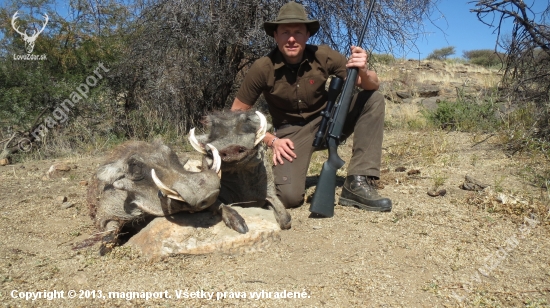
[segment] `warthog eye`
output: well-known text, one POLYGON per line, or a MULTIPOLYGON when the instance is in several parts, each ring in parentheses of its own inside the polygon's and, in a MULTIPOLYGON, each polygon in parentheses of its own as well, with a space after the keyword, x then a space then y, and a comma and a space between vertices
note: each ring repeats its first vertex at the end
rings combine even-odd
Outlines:
POLYGON ((141 162, 134 160, 133 160, 129 162, 128 167, 128 178, 134 181, 138 181, 143 179, 144 177, 143 170, 143 166, 141 162))

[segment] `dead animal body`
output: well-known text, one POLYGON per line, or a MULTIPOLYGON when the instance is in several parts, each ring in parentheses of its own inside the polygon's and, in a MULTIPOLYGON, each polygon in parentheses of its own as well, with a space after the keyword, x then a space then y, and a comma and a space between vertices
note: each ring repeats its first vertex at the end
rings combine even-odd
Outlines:
POLYGON ((170 148, 159 141, 151 143, 136 141, 129 141, 115 148, 107 160, 97 170, 96 174, 92 178, 87 197, 90 215, 102 233, 102 244, 99 253, 103 255, 108 252, 117 244, 119 235, 123 227, 142 226, 156 216, 167 216, 180 212, 195 212, 200 211, 214 204, 219 194, 220 181, 218 176, 220 161, 219 155, 211 145, 207 145, 213 156, 212 169, 205 167, 199 172, 193 172, 185 170, 177 155, 170 148))
POLYGON ((197 151, 210 156, 211 152, 206 145, 210 144, 219 151, 221 159, 221 185, 217 210, 221 212, 223 221, 231 228, 241 233, 248 233, 248 228, 244 220, 235 210, 231 209, 230 205, 240 203, 249 206, 258 206, 262 207, 266 205, 272 208, 277 221, 282 230, 291 228, 291 217, 282 203, 276 195, 271 166, 266 155, 266 148, 261 141, 265 135, 267 124, 265 117, 260 112, 249 111, 245 112, 238 112, 216 113, 207 116, 207 126, 211 129, 208 134, 195 136, 194 129, 190 130, 189 139, 192 145, 197 151))

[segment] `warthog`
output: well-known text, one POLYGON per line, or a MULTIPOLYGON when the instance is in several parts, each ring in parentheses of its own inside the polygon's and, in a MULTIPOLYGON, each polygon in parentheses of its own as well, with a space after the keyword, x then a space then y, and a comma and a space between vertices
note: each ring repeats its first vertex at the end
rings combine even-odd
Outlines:
POLYGON ((265 135, 267 124, 265 117, 259 112, 243 112, 215 113, 207 116, 207 124, 210 128, 209 134, 195 136, 194 128, 190 130, 189 139, 192 146, 198 151, 204 154, 211 155, 206 145, 210 144, 218 150, 221 158, 221 185, 219 197, 219 206, 224 222, 231 228, 241 233, 248 233, 248 228, 243 218, 228 206, 229 204, 242 203, 263 206, 267 203, 274 211, 275 218, 282 229, 289 229, 291 225, 291 217, 277 196, 273 180, 272 167, 266 156, 266 148, 261 141, 265 135))
POLYGON ((100 251, 102 255, 110 251, 117 242, 119 233, 125 225, 130 227, 140 225, 157 216, 166 216, 184 211, 191 212, 200 211, 214 204, 218 196, 220 183, 218 175, 220 164, 220 159, 215 148, 210 145, 207 146, 213 154, 212 170, 206 167, 200 172, 192 172, 185 170, 177 155, 170 148, 158 141, 151 143, 136 141, 129 141, 116 148, 105 162, 98 169, 88 190, 88 203, 90 211, 90 215, 98 227, 104 234, 100 251))

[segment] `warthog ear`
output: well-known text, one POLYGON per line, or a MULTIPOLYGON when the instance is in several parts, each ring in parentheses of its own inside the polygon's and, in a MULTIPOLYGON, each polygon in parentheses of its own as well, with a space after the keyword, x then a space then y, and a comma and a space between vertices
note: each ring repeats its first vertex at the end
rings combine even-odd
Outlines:
POLYGON ((101 181, 111 184, 112 184, 118 179, 124 175, 124 169, 120 161, 118 161, 105 165, 99 167, 97 173, 97 178, 101 181))

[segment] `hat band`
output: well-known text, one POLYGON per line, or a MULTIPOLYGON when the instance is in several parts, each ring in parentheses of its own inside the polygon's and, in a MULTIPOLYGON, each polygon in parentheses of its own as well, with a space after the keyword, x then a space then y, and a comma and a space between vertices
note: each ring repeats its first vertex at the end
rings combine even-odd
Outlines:
POLYGON ((312 22, 306 18, 303 17, 305 16, 292 15, 288 16, 288 15, 282 18, 278 18, 275 22, 279 22, 287 20, 300 20, 306 22, 312 22))

